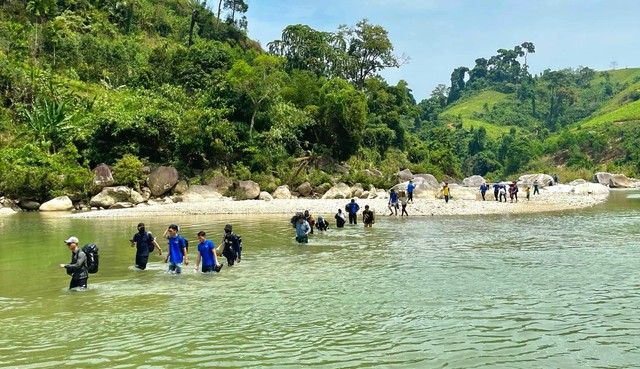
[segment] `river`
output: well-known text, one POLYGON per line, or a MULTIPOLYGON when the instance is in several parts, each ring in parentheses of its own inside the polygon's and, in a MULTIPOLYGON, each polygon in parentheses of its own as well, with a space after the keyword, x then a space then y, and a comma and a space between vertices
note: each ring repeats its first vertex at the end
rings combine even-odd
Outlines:
POLYGON ((296 245, 287 217, 182 216, 147 219, 72 219, 44 213, 23 213, 1 217, 0 270, 0 367, 15 368, 269 368, 551 368, 627 368, 640 366, 640 262, 637 239, 640 232, 640 194, 636 191, 613 191, 607 202, 593 208, 555 213, 500 216, 413 217, 406 219, 382 216, 372 229, 364 229, 360 224, 313 235, 308 245, 296 245), (140 220, 157 236, 171 223, 178 223, 190 243, 190 261, 195 262, 196 232, 204 229, 218 246, 225 223, 231 223, 244 240, 243 261, 214 275, 196 274, 190 265, 182 275, 167 275, 161 256, 153 255, 147 271, 133 271, 134 251, 128 244, 140 220), (57 265, 70 261, 70 253, 62 241, 73 234, 83 243, 94 242, 100 246, 100 271, 90 277, 87 291, 68 291, 69 276, 57 265))

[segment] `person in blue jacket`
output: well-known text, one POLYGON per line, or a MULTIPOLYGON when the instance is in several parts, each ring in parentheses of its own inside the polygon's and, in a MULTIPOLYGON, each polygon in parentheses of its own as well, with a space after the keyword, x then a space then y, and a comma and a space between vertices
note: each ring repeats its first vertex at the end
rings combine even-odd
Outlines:
POLYGON ((355 202, 355 199, 351 199, 351 202, 346 205, 344 209, 348 212, 349 220, 349 224, 357 224, 357 213, 360 209, 359 205, 355 202))
POLYGON ((408 201, 411 201, 413 204, 413 192, 415 188, 415 185, 412 180, 410 180, 407 187, 408 201))

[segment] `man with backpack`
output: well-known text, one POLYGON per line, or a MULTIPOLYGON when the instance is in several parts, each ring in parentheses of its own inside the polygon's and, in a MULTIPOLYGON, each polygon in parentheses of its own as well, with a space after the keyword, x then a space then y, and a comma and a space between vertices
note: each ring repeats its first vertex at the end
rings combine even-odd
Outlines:
POLYGON ((181 264, 189 265, 187 253, 187 242, 182 235, 178 234, 179 230, 177 224, 172 224, 167 228, 168 238, 168 253, 165 258, 165 263, 169 262, 168 270, 172 273, 180 274, 182 270, 181 264))
POLYGON ((225 234, 222 241, 222 254, 227 260, 228 266, 233 266, 236 262, 238 263, 241 261, 242 243, 241 237, 232 232, 232 224, 227 224, 224 228, 225 234))
POLYGON ((137 228, 139 233, 136 233, 130 241, 132 247, 136 246, 135 268, 142 270, 146 269, 146 266, 148 261, 149 255, 153 250, 157 248, 159 255, 162 255, 162 250, 156 241, 155 237, 151 233, 146 231, 144 223, 139 223, 137 228))
POLYGON ((67 273, 71 278, 69 289, 79 288, 86 289, 87 287, 88 274, 87 263, 87 257, 84 251, 81 250, 78 246, 79 241, 77 237, 73 236, 64 241, 68 248, 72 253, 71 263, 67 264, 59 264, 59 268, 65 268, 67 273))

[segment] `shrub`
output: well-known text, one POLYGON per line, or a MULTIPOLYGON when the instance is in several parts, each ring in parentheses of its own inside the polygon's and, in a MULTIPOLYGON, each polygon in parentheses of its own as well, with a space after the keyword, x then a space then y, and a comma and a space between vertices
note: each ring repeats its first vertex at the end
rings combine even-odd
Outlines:
POLYGON ((128 186, 139 189, 140 185, 144 179, 144 175, 142 171, 143 164, 137 156, 130 154, 126 154, 118 160, 114 166, 113 176, 114 178, 114 184, 128 186))

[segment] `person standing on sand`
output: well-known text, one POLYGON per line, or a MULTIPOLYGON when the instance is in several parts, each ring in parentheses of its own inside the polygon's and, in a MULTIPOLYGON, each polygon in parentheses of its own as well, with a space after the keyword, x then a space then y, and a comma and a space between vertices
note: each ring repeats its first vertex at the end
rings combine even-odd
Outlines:
POLYGON ((450 195, 450 190, 447 182, 445 182, 442 190, 445 201, 445 203, 448 203, 450 195))
POLYGON ((480 189, 483 202, 484 201, 486 200, 485 197, 485 195, 488 189, 488 185, 485 183, 483 183, 480 187, 480 189))
POLYGON ((365 209, 362 214, 362 218, 364 225, 365 229, 367 227, 372 227, 373 224, 375 224, 375 213, 371 210, 369 210, 369 206, 365 204, 365 209))
POLYGON ((415 185, 412 180, 409 180, 409 182, 407 188, 408 197, 408 201, 411 201, 413 204, 413 194, 415 187, 415 185))
POLYGON ((529 201, 530 201, 530 196, 531 190, 530 186, 527 186, 526 189, 526 200, 529 201))
POLYGON ((344 214, 342 211, 342 209, 338 209, 338 211, 335 215, 334 217, 336 221, 336 227, 339 228, 343 228, 346 221, 345 218, 344 214))
POLYGON ((555 173, 554 172, 553 178, 555 185, 558 185, 559 183, 559 178, 557 174, 555 173))
POLYGON ((534 188, 533 195, 539 194, 539 182, 536 178, 536 180, 534 180, 533 186, 534 188))
POLYGON ((498 201, 499 199, 499 193, 500 185, 497 183, 496 182, 493 186, 494 191, 494 195, 495 201, 498 201))

